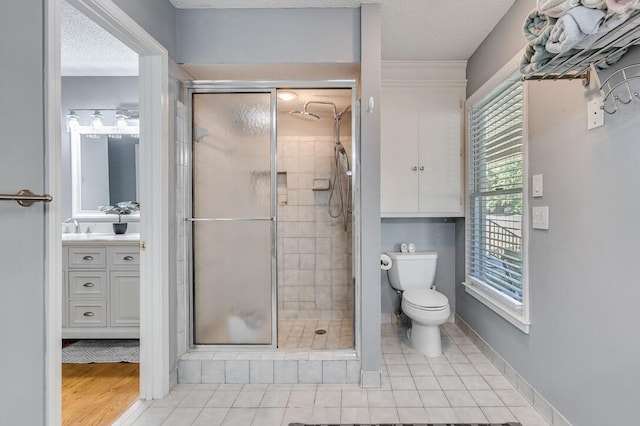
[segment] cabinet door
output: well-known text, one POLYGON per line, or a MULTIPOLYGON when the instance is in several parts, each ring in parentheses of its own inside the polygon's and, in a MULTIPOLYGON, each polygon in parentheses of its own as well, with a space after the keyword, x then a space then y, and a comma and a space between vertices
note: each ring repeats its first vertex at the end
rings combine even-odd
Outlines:
POLYGON ((381 210, 383 214, 418 212, 418 172, 419 114, 420 96, 416 96, 414 88, 405 87, 383 87, 381 97, 381 210))
POLYGON ((431 89, 423 93, 418 111, 419 115, 419 176, 419 209, 420 213, 439 214, 449 216, 454 216, 462 214, 461 145, 462 136, 461 131, 461 97, 459 89, 431 89))
POLYGON ((139 274, 131 272, 111 272, 110 277, 110 327, 118 327, 139 326, 140 314, 140 295, 139 274))

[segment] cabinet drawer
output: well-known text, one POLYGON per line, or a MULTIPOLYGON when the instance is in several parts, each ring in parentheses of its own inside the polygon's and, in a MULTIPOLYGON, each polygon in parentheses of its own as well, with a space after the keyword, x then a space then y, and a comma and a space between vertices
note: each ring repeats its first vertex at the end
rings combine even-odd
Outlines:
POLYGON ((108 247, 108 254, 109 268, 117 270, 139 270, 140 258, 139 248, 136 246, 131 246, 129 247, 108 247))
POLYGON ((106 301, 104 300, 97 301, 69 301, 69 323, 70 327, 106 327, 107 323, 106 312, 107 314, 106 301))
POLYGON ((87 272, 69 272, 68 283, 69 299, 74 299, 81 298, 85 299, 96 298, 107 298, 107 272, 97 272, 89 271, 87 272))
POLYGON ((93 269, 106 267, 106 252, 105 247, 69 247, 68 252, 68 268, 82 268, 86 269, 91 268, 93 269))

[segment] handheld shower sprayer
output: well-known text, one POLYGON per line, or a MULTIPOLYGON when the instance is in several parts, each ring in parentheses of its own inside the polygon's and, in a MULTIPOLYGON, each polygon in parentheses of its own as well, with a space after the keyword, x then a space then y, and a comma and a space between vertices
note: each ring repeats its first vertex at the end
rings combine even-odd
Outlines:
POLYGON ((329 215, 333 218, 337 218, 342 216, 344 229, 347 232, 351 207, 351 181, 352 173, 349 161, 349 156, 345 148, 340 141, 340 131, 341 121, 345 113, 351 109, 349 105, 339 113, 335 103, 331 102, 317 101, 309 101, 304 104, 302 110, 295 110, 288 113, 293 117, 308 121, 315 121, 320 119, 319 115, 309 112, 308 109, 310 105, 318 105, 331 106, 333 114, 334 152, 334 165, 333 167, 334 173, 329 198, 329 215))

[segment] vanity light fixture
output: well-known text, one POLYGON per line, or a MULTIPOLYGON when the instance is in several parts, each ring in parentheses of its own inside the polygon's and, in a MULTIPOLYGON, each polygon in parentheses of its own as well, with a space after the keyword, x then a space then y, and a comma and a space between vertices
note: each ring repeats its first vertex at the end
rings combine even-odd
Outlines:
POLYGON ((72 129, 76 129, 80 126, 78 118, 79 118, 75 111, 71 110, 70 110, 68 115, 67 116, 67 131, 69 131, 72 129))
POLYGON ((97 130, 103 127, 103 117, 100 111, 99 110, 95 110, 93 114, 91 116, 91 124, 94 130, 97 130))
MULTIPOLYGON (((67 115, 67 132, 71 129, 76 129, 83 126, 81 123, 82 117, 87 118, 86 114, 81 116, 78 112, 83 111, 91 112, 88 125, 91 126, 96 133, 101 133, 106 126, 113 126, 120 130, 124 130, 129 128, 139 126, 136 122, 139 118, 139 113, 137 109, 133 108, 126 108, 120 107, 118 108, 109 108, 91 109, 77 108, 69 111, 67 115), (111 111, 115 112, 115 123, 111 124, 105 122, 103 112, 111 111)), ((107 117, 114 117, 112 115, 107 114, 107 117)))
POLYGON ((128 125, 127 119, 130 118, 121 110, 117 110, 116 113, 116 127, 121 129, 127 127, 128 125))

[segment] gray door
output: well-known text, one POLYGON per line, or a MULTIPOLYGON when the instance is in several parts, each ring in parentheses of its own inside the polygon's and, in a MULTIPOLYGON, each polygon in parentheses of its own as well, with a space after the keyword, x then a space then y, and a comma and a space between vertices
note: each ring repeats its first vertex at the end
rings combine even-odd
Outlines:
POLYGON ((194 344, 272 344, 274 269, 275 204, 272 197, 274 144, 273 131, 273 100, 271 93, 193 93, 192 212, 194 344))
MULTIPOLYGON (((3 345, 0 355, 0 424, 27 425, 41 425, 45 423, 45 282, 44 278, 45 262, 45 204, 37 203, 30 207, 21 207, 14 201, 0 201, 0 327, 3 345)), ((44 1, 3 1, 0 17, 0 50, 3 59, 0 74, 2 93, 0 97, 0 124, 3 130, 0 142, 0 194, 14 194, 23 189, 28 189, 40 195, 44 189, 44 67, 43 42, 44 38, 43 15, 44 1)))

